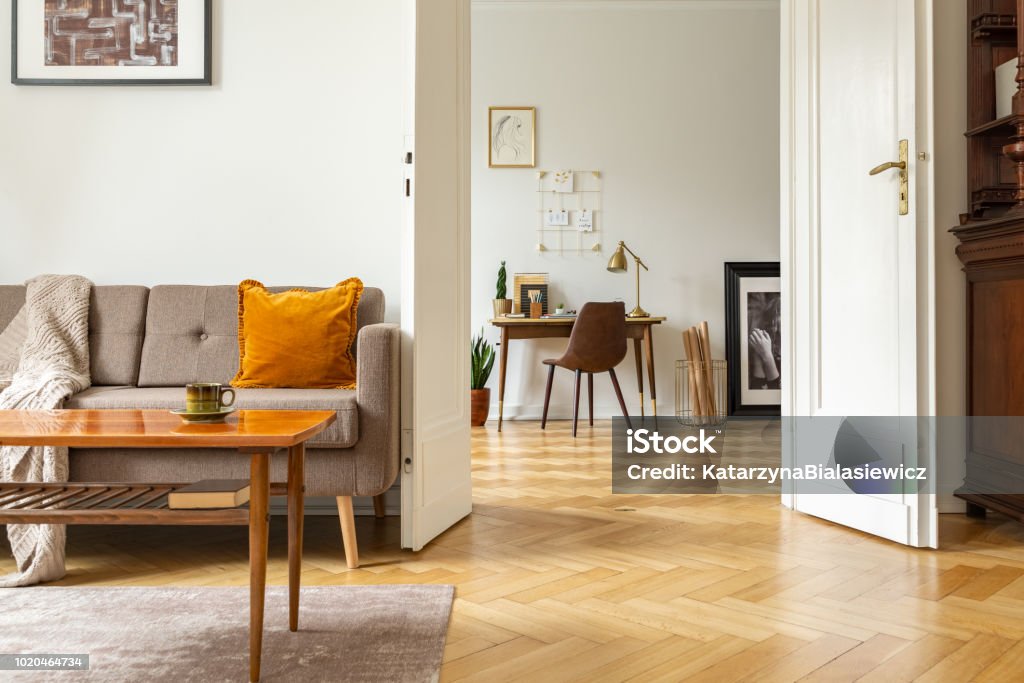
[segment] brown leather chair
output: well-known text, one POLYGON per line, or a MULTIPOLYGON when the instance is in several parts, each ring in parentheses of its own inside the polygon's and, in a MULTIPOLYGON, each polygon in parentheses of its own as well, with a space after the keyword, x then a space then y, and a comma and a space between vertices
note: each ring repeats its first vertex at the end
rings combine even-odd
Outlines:
POLYGON ((566 352, 561 358, 542 361, 549 369, 542 418, 542 430, 546 425, 551 391, 555 368, 560 367, 574 371, 575 377, 573 420, 573 437, 577 434, 581 377, 584 372, 588 376, 589 415, 590 425, 593 425, 593 373, 608 372, 624 417, 631 428, 629 417, 615 373, 613 368, 624 359, 627 351, 625 312, 623 302, 598 303, 589 301, 581 309, 572 328, 566 352))

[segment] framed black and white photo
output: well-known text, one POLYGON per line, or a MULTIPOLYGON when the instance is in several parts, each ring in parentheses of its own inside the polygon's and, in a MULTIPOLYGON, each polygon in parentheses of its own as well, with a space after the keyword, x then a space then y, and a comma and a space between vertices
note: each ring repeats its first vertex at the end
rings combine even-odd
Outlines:
POLYGON ((725 264, 726 320, 726 349, 728 364, 728 381, 729 415, 742 416, 766 416, 779 415, 781 407, 782 358, 781 343, 781 291, 780 266, 778 262, 731 262, 725 264))
POLYGON ((198 85, 211 83, 211 0, 12 0, 12 83, 19 85, 198 85))
POLYGON ((490 168, 532 168, 536 166, 536 111, 534 107, 502 106, 488 108, 488 164, 490 168))

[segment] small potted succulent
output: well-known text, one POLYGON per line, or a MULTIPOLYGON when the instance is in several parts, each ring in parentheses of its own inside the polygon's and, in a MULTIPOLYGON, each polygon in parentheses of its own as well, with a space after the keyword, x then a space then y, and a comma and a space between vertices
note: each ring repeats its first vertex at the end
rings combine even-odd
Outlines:
POLYGON ((560 303, 556 306, 555 310, 555 314, 558 315, 563 315, 565 312, 565 307, 564 303, 560 303))
POLYGON ((471 344, 471 426, 483 426, 486 422, 488 416, 490 403, 490 389, 485 386, 492 370, 495 358, 494 347, 485 340, 482 328, 480 334, 473 337, 471 344))
POLYGON ((512 312, 513 301, 507 297, 507 290, 506 283, 507 275, 505 265, 506 261, 502 261, 497 275, 496 290, 496 297, 493 301, 493 309, 495 318, 506 316, 512 312))

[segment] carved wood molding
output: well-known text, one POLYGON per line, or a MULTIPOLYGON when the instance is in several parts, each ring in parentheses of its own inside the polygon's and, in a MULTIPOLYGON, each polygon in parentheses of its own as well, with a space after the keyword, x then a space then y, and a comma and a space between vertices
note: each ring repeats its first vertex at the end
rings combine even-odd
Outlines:
POLYGON ((1024 258, 1024 217, 1014 216, 994 220, 970 222, 950 230, 961 241, 956 250, 957 256, 965 266, 974 264, 978 265, 988 262, 1003 262, 1007 260, 1024 258))
POLYGON ((956 250, 957 256, 965 266, 987 262, 1024 258, 1024 235, 981 240, 960 244, 956 250))

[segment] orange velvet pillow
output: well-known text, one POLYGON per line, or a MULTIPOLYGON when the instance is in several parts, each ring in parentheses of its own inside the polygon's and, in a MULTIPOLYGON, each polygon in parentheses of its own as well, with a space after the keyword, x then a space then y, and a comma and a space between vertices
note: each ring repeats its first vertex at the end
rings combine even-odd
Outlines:
POLYGON ((328 289, 315 292, 297 289, 272 294, 259 281, 247 280, 240 282, 238 304, 239 325, 238 332, 240 359, 239 370, 230 385, 240 388, 264 388, 277 387, 354 389, 356 381, 355 364, 351 349, 357 330, 357 307, 364 286, 358 278, 350 278, 328 289))

